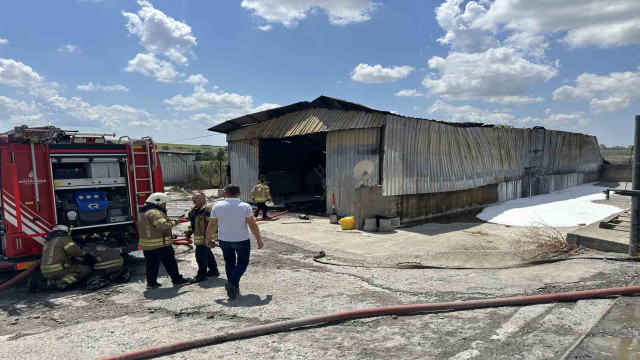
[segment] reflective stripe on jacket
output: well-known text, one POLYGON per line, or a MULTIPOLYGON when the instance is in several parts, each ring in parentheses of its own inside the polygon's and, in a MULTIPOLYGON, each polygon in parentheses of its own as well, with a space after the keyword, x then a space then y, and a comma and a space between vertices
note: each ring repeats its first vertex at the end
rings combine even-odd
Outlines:
POLYGON ((62 270, 71 264, 72 257, 81 257, 87 254, 87 252, 74 243, 72 239, 65 236, 61 236, 48 240, 44 245, 42 253, 41 267, 40 268, 42 273, 45 277, 51 274, 62 270))
POLYGON ((169 220, 166 214, 162 211, 158 209, 150 209, 144 212, 140 212, 137 226, 139 238, 139 245, 142 250, 152 250, 167 246, 172 246, 173 242, 171 229, 178 225, 177 221, 169 220))
POLYGON ((206 233, 207 226, 210 220, 210 216, 212 208, 212 205, 207 204, 200 208, 193 207, 189 212, 188 217, 191 222, 190 229, 193 235, 194 245, 204 245, 204 240, 206 233))

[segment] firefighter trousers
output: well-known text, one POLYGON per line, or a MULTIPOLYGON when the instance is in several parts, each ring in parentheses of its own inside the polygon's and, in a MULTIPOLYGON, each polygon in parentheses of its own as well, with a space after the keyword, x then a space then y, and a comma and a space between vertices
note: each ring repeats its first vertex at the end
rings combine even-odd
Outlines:
POLYGON ((207 246, 203 245, 196 245, 195 255, 197 264, 198 266, 198 270, 197 275, 201 276, 205 276, 208 270, 217 270, 217 263, 214 256, 212 251, 207 246))
POLYGON ((175 256, 175 252, 171 245, 151 250, 144 250, 143 252, 146 262, 146 276, 148 284, 156 284, 159 272, 160 263, 162 263, 166 271, 170 277, 173 283, 177 283, 182 280, 182 276, 180 275, 177 262, 175 256))
POLYGON ((48 273, 44 276, 50 279, 62 281, 66 285, 70 285, 76 283, 81 280, 88 276, 91 271, 92 270, 90 266, 77 264, 72 264, 59 271, 52 273, 48 273))
POLYGON ((257 208, 254 213, 254 217, 258 217, 260 212, 262 211, 263 215, 263 219, 267 217, 267 212, 269 209, 265 202, 261 202, 263 203, 257 203, 257 208))

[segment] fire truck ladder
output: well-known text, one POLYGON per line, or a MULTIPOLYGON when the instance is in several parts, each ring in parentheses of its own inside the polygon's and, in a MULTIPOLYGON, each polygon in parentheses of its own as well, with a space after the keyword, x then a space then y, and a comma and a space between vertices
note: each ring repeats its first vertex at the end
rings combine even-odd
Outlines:
POLYGON ((128 136, 124 136, 119 139, 127 138, 129 144, 131 159, 130 169, 133 179, 133 190, 135 194, 136 204, 136 214, 143 205, 147 197, 152 194, 154 189, 153 178, 153 172, 157 166, 157 159, 154 152, 157 152, 156 145, 150 137, 145 137, 140 140, 133 141, 128 136))

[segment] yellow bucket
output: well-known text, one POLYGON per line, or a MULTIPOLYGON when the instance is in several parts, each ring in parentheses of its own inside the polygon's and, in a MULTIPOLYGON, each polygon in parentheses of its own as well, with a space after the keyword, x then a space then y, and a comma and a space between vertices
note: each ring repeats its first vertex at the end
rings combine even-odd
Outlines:
POLYGON ((353 230, 355 226, 354 227, 355 223, 353 215, 349 217, 346 217, 341 219, 340 222, 342 231, 343 230, 353 230))

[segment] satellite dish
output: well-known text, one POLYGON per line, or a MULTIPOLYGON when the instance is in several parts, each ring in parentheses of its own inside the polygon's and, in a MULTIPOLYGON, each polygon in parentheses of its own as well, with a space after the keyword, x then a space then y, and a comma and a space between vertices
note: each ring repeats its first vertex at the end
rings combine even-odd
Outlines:
POLYGON ((354 167, 353 172, 355 179, 361 182, 367 181, 374 171, 375 165, 371 160, 362 160, 354 167))

